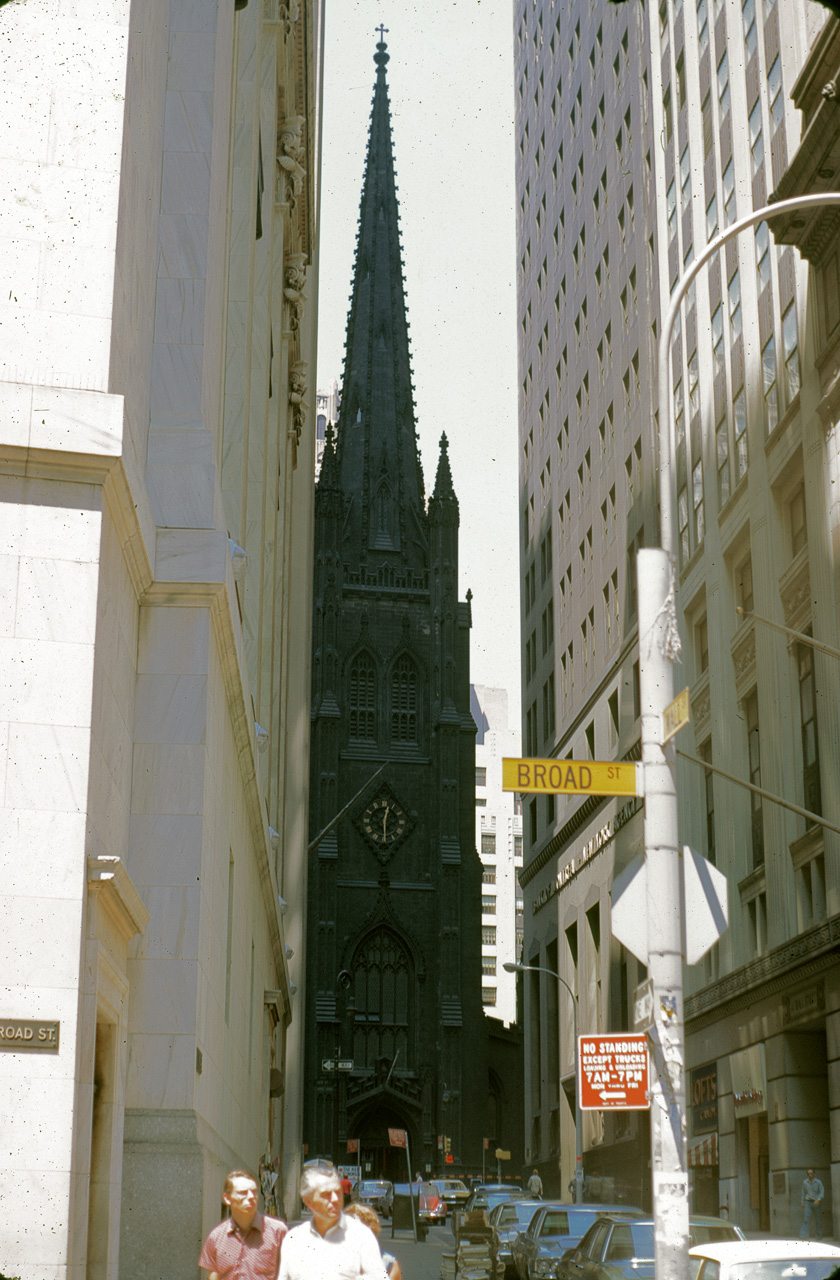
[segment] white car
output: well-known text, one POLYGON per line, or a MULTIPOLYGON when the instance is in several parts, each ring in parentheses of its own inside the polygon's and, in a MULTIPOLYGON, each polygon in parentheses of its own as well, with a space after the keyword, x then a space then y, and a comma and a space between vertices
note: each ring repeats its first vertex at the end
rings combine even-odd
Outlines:
POLYGON ((689 1250, 691 1280, 828 1280, 840 1267, 840 1248, 823 1242, 797 1239, 760 1239, 721 1242, 695 1246, 689 1250))

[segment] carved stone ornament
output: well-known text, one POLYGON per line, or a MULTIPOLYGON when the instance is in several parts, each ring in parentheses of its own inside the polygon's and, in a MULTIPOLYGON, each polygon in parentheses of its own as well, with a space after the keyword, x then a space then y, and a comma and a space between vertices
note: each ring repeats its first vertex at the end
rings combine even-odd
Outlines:
POLYGON ((300 253, 290 255, 286 260, 284 275, 284 297, 288 307, 289 326, 292 331, 299 331, 306 300, 304 293, 306 278, 306 255, 300 253))
POLYGON ((299 0, 264 0, 264 23, 282 25, 285 37, 290 34, 300 15, 300 7, 299 0))
POLYGON ((293 444, 295 466, 296 464, 296 452, 300 441, 305 418, 305 398, 307 390, 306 374, 308 364, 304 361, 298 361, 291 365, 289 373, 289 391, 288 395, 290 409, 288 435, 293 444))
POLYGON ((697 682, 691 693, 691 700, 692 718, 694 722, 695 736, 701 740, 704 736, 710 716, 711 702, 709 675, 706 670, 697 682))
POLYGON ((297 197, 303 189, 305 173, 302 163, 305 153, 302 138, 305 116, 290 116, 280 123, 278 130, 277 147, 277 162, 278 166, 276 200, 277 204, 289 204, 293 209, 297 197))
POLYGON ((731 649, 738 697, 742 698, 747 690, 755 683, 756 675, 755 669, 756 665, 755 630, 753 621, 749 620, 743 623, 737 632, 731 644, 731 649))
POLYGON ((779 578, 779 587, 786 625, 795 630, 804 630, 810 621, 811 607, 811 596, 808 551, 807 546, 802 548, 783 575, 779 578))

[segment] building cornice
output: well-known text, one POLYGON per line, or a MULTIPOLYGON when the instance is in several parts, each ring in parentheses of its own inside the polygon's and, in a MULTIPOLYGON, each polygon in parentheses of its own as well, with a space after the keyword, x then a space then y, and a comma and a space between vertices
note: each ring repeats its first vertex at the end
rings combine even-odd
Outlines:
POLYGON ((779 992, 794 982, 809 977, 837 963, 837 953, 840 948, 840 915, 835 915, 823 923, 799 935, 705 988, 685 1001, 685 1024, 687 1034, 692 1034, 737 1011, 754 1006, 757 1000, 779 992))

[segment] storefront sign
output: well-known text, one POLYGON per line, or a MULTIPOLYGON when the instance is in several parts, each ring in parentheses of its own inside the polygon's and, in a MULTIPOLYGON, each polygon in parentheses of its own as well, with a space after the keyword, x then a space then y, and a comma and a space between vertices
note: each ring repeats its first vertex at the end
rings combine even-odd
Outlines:
POLYGON ((759 1114, 767 1110, 767 1097, 765 1055, 763 1042, 730 1054, 730 1064, 735 1117, 739 1119, 752 1115, 759 1114))
POLYGON ((0 1019, 0 1050, 23 1051, 58 1052, 60 1023, 56 1021, 34 1021, 15 1019, 0 1019))
POLYGON ((696 1136, 716 1132, 718 1127, 717 1084, 717 1063, 713 1062, 694 1069, 690 1074, 690 1088, 689 1105, 691 1109, 691 1122, 692 1134, 696 1136))
POLYGON ((579 850, 557 873, 554 879, 534 896, 531 913, 535 914, 585 867, 591 859, 611 843, 617 833, 642 806, 641 800, 635 799, 628 802, 581 846, 579 850))

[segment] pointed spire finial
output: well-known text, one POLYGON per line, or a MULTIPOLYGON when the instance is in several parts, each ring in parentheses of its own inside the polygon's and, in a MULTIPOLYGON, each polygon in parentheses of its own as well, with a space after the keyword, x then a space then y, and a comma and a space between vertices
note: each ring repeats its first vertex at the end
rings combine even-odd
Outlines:
POLYGON ((318 488, 324 491, 339 488, 339 474, 335 444, 335 434, 332 422, 328 423, 325 435, 325 445, 322 457, 318 488))
POLYGON ((433 495, 433 499, 440 500, 455 500, 454 490, 448 453, 448 441, 445 431, 440 438, 440 454, 433 495))

